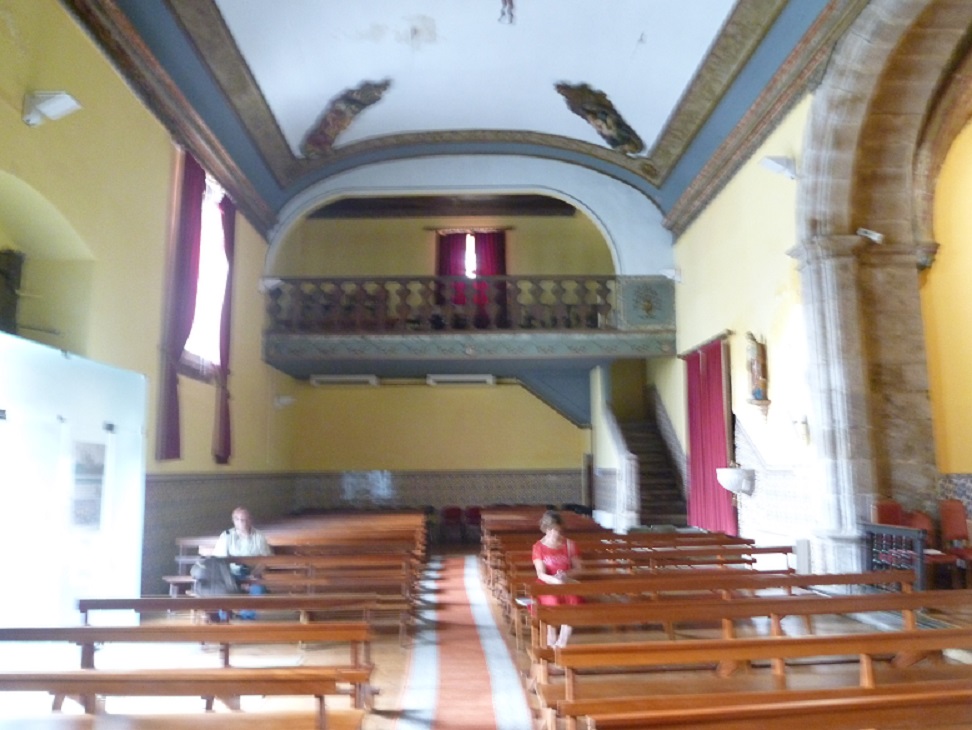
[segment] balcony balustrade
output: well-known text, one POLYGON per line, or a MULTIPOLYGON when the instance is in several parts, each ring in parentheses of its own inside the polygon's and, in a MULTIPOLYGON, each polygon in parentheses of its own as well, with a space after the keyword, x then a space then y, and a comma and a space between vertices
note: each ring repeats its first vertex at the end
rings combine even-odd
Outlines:
POLYGON ((504 332, 578 330, 610 331, 617 329, 617 278, 604 276, 546 276, 432 277, 409 276, 380 278, 276 278, 267 292, 268 334, 324 334, 375 333, 500 331, 504 332))

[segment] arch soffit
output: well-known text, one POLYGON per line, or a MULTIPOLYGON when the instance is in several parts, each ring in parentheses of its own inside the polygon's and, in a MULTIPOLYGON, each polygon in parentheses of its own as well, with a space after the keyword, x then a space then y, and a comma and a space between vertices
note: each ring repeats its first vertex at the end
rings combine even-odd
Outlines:
POLYGON ((972 48, 956 65, 955 71, 951 74, 934 107, 919 144, 915 168, 915 234, 917 243, 933 242, 933 203, 935 188, 942 165, 954 141, 972 119, 972 48))
POLYGON ((516 193, 532 193, 550 196, 567 202, 589 217, 604 238, 618 275, 645 275, 672 266, 672 235, 663 225, 663 216, 657 205, 642 193, 619 181, 586 168, 561 162, 508 156, 492 157, 484 165, 484 157, 439 157, 368 164, 327 179, 305 190, 283 208, 271 233, 263 274, 273 276, 277 254, 290 232, 318 207, 343 198, 389 195, 516 193), (645 257, 636 248, 636 244, 645 250, 645 257), (457 178, 457 171, 467 179, 457 178))
MULTIPOLYGON (((873 202, 880 201, 883 209, 910 210, 911 206, 900 208, 901 197, 909 194, 902 182, 909 182, 917 137, 914 117, 923 117, 923 110, 914 108, 922 100, 911 97, 909 110, 880 108, 877 103, 890 98, 892 85, 897 83, 894 94, 901 95, 900 81, 892 72, 896 55, 900 59, 905 44, 901 42, 915 27, 925 10, 936 4, 937 0, 873 0, 862 12, 836 47, 827 71, 815 96, 805 135, 802 183, 798 197, 798 224, 801 240, 807 245, 820 237, 851 234, 856 229, 854 221, 867 221, 872 228, 873 202), (898 117, 907 114, 912 118, 894 133, 898 117), (875 165, 884 170, 883 180, 875 174, 875 165), (900 164, 902 158, 910 161, 904 169, 900 164), (862 197, 858 191, 867 187, 867 195, 862 197), (887 199, 887 194, 897 200, 893 203, 887 199), (866 136, 868 130, 878 136, 866 136)), ((911 95, 920 90, 925 92, 921 99, 928 99, 932 78, 925 78, 919 88, 908 89, 911 95)))
POLYGON ((809 243, 817 236, 852 234, 860 226, 882 231, 888 243, 921 244, 932 241, 932 199, 939 169, 952 142, 972 116, 972 57, 966 40, 972 20, 972 5, 939 0, 872 0, 838 46, 815 100, 806 134, 802 185, 798 211, 802 240, 809 243))
POLYGON ((0 170, 0 229, 15 247, 30 258, 48 260, 94 261, 94 256, 82 238, 58 208, 30 185, 14 175, 0 170))

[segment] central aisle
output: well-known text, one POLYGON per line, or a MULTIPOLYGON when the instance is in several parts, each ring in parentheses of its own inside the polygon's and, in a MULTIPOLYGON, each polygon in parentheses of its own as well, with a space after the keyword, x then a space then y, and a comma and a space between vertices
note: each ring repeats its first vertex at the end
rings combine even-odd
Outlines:
POLYGON ((426 609, 421 616, 402 697, 402 712, 395 730, 531 730, 532 718, 516 666, 493 615, 480 575, 479 562, 475 555, 437 558, 430 562, 425 588, 426 609))

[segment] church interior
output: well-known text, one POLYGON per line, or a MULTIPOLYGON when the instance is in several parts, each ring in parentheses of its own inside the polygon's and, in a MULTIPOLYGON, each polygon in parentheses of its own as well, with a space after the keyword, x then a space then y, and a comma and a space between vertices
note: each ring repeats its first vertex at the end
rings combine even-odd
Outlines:
MULTIPOLYGON (((458 591, 478 626, 495 624, 533 703, 537 684, 571 652, 518 642, 540 620, 491 582, 482 520, 524 509, 535 541, 537 511, 553 507, 577 522, 565 532, 640 536, 718 534, 744 541, 748 567, 776 571, 773 548, 785 545, 784 573, 865 575, 880 561, 901 568, 874 539, 905 540, 916 588, 957 596, 900 610, 948 610, 972 584, 972 386, 972 311, 965 288, 972 261, 968 191, 972 185, 972 3, 960 0, 613 0, 608 9, 588 0, 362 0, 356 3, 207 0, 0 0, 0 478, 6 551, 31 553, 8 566, 11 585, 31 585, 38 598, 0 605, 0 629, 77 623, 79 599, 179 595, 191 582, 180 545, 218 534, 240 504, 285 546, 302 520, 337 518, 367 534, 392 515, 417 521, 423 558, 433 558, 443 586, 460 586, 462 570, 482 571, 486 596, 458 591)), ((571 726, 575 720, 534 704, 532 722, 571 726)), ((404 679, 404 663, 395 691, 422 692, 404 679)), ((596 727, 626 727, 618 717, 596 727)))

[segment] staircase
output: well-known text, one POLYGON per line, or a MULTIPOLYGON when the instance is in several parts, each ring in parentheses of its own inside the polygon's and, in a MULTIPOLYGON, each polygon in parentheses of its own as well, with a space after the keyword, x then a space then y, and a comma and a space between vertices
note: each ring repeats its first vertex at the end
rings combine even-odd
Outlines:
POLYGON ((639 463, 640 499, 639 523, 643 525, 664 525, 687 526, 687 507, 663 439, 655 424, 648 421, 638 421, 619 424, 628 448, 637 458, 639 463))

